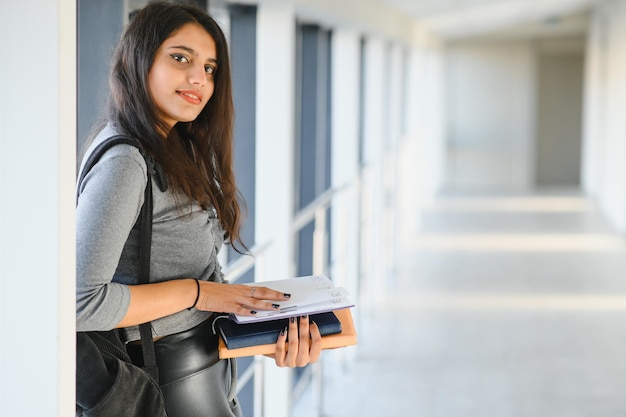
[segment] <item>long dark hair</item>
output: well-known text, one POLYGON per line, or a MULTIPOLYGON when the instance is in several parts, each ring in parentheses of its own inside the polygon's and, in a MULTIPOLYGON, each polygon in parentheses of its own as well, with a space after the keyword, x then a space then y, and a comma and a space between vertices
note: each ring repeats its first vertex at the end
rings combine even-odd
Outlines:
POLYGON ((229 54, 226 38, 216 21, 199 7, 168 2, 156 2, 148 5, 135 14, 123 34, 113 57, 110 79, 110 97, 107 116, 121 131, 139 140, 165 171, 169 185, 178 193, 184 194, 204 207, 214 206, 233 246, 237 243, 244 247, 240 234, 242 220, 240 204, 240 195, 236 187, 233 169, 233 126, 234 112, 229 54), (216 43, 218 64, 214 75, 214 93, 197 118, 191 122, 178 122, 172 130, 159 118, 157 109, 148 90, 148 74, 157 51, 163 42, 182 26, 189 23, 196 23, 202 26, 216 43), (166 139, 161 132, 169 132, 166 139))

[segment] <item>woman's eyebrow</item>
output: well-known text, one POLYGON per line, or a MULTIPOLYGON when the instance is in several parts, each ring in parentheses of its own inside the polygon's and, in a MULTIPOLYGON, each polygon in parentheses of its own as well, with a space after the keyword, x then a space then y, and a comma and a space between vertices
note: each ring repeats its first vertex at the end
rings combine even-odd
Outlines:
MULTIPOLYGON (((193 49, 189 47, 182 45, 176 45, 168 47, 168 49, 181 49, 189 53, 194 56, 198 56, 198 53, 193 49)), ((217 64, 217 59, 215 58, 207 58, 207 61, 212 63, 217 64)))

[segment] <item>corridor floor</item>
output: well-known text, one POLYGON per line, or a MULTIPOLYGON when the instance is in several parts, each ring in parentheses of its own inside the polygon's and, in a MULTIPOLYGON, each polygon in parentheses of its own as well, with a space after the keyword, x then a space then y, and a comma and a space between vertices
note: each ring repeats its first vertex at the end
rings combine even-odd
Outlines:
MULTIPOLYGON (((583 417, 626 417, 626 239, 614 232, 589 201, 573 193, 506 196, 451 196, 438 199, 423 212, 418 227, 406 228, 399 238, 397 271, 388 281, 377 305, 356 310, 359 322, 359 345, 344 352, 324 352, 322 415, 328 417, 583 417)), ((293 417, 317 416, 309 391, 295 404, 293 417)))

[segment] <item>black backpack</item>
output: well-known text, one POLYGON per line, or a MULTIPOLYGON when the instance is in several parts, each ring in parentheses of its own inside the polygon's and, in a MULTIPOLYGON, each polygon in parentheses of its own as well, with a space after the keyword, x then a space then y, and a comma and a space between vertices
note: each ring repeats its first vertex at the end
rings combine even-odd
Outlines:
MULTIPOLYGON (((145 366, 141 368, 133 364, 119 335, 117 330, 106 331, 76 332, 76 416, 93 417, 166 417, 163 396, 158 384, 158 373, 150 323, 139 325, 141 334, 143 355, 145 366)), ((152 229, 152 176, 155 172, 156 165, 150 156, 146 155, 138 141, 122 135, 107 138, 93 150, 84 167, 78 184, 108 149, 119 144, 127 144, 137 147, 145 159, 148 171, 144 202, 137 222, 140 226, 139 272, 140 283, 147 283, 149 279, 150 252, 152 229)), ((160 181, 159 187, 164 183, 164 178, 157 176, 160 181)))

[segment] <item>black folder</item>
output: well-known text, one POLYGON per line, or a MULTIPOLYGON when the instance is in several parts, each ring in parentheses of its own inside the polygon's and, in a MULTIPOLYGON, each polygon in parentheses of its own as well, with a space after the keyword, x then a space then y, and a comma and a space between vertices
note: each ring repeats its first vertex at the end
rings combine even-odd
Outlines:
MULTIPOLYGON (((269 321, 258 322, 245 324, 237 324, 226 316, 215 321, 215 326, 218 330, 223 338, 228 349, 234 349, 246 347, 276 343, 280 332, 288 326, 288 318, 269 321)), ((323 313, 313 314, 309 316, 309 320, 316 323, 322 336, 342 333, 341 323, 332 311, 323 313)))

